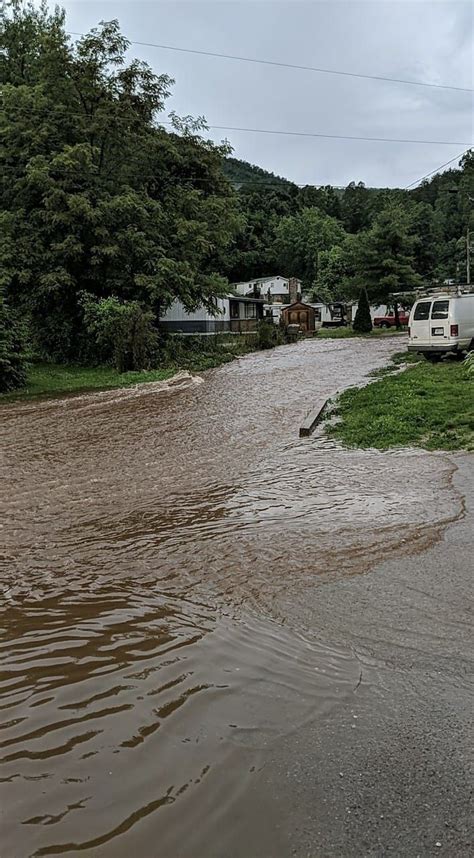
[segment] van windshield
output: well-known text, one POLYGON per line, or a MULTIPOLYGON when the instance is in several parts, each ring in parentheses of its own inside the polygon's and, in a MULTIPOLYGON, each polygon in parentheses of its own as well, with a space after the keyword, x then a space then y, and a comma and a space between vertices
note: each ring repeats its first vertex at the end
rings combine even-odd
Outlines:
POLYGON ((433 304, 431 316, 432 319, 448 319, 449 300, 441 300, 439 301, 435 301, 433 304))
POLYGON ((417 305, 415 309, 414 316, 414 320, 428 320, 430 314, 431 302, 422 302, 417 305))

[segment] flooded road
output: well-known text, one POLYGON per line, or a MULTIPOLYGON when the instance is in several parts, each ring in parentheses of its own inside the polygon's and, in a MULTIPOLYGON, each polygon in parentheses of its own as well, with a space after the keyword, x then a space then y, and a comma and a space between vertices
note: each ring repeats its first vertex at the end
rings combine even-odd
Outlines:
MULTIPOLYGON (((80 852, 103 856, 201 856, 239 854, 236 844, 246 820, 238 808, 257 782, 276 745, 341 706, 360 684, 361 664, 354 647, 326 641, 294 604, 326 583, 363 573, 384 556, 411 554, 431 544, 442 526, 460 513, 459 499, 450 482, 451 466, 443 457, 413 452, 344 451, 321 435, 299 440, 298 426, 314 399, 359 382, 403 346, 399 339, 309 341, 246 357, 168 390, 159 386, 0 406, 2 440, 1 481, 1 769, 2 809, 1 854, 7 858, 80 852)), ((280 843, 257 819, 254 832, 255 854, 286 854, 280 843)))

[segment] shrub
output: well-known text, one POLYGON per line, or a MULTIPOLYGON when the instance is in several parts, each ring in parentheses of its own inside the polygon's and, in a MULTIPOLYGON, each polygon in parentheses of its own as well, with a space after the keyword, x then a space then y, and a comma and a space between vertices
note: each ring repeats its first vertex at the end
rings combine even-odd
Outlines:
POLYGON ((19 324, 7 307, 0 290, 0 392, 7 392, 22 387, 26 384, 26 367, 23 355, 21 329, 19 324))
POLYGON ((464 362, 464 366, 469 377, 474 379, 474 351, 470 351, 466 357, 464 362))
POLYGON ((256 347, 263 350, 272 348, 283 343, 283 335, 281 329, 271 321, 263 320, 258 323, 257 330, 257 338, 256 347))
POLYGON ((353 325, 353 330, 362 333, 370 333, 372 330, 372 322, 370 314, 370 308, 367 295, 366 290, 362 289, 360 293, 357 309, 353 325))
POLYGON ((82 293, 81 300, 88 358, 98 363, 111 363, 121 373, 133 370, 148 369, 158 358, 158 336, 153 324, 154 320, 153 312, 145 311, 137 301, 121 301, 113 296, 97 300, 90 294, 82 293))

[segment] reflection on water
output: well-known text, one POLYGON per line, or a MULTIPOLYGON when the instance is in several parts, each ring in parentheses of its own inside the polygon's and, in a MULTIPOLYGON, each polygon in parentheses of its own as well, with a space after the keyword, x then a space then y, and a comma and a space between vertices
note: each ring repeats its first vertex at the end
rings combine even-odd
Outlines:
POLYGON ((4 448, 0 477, 7 489, 2 499, 2 689, 0 726, 3 807, 2 856, 59 854, 78 851, 110 856, 151 855, 158 840, 164 856, 202 855, 203 843, 216 855, 235 824, 234 808, 264 764, 273 742, 337 705, 358 683, 359 663, 353 654, 318 642, 317 629, 303 636, 281 624, 291 595, 335 575, 355 574, 391 549, 411 550, 432 534, 431 525, 456 511, 444 460, 409 451, 384 455, 369 451, 344 451, 322 438, 297 439, 299 422, 315 397, 359 381, 394 349, 390 342, 306 342, 265 354, 252 355, 208 374, 201 385, 187 379, 167 392, 160 387, 1 407, 4 448))

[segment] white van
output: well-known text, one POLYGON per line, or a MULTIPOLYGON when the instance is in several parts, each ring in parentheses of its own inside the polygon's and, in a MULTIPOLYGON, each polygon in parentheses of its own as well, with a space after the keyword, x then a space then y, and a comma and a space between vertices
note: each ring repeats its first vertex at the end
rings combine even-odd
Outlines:
POLYGON ((421 353, 429 360, 433 361, 440 360, 443 354, 454 353, 461 357, 468 351, 474 348, 474 293, 455 295, 439 294, 417 300, 410 313, 408 330, 409 336, 408 350, 421 353))

